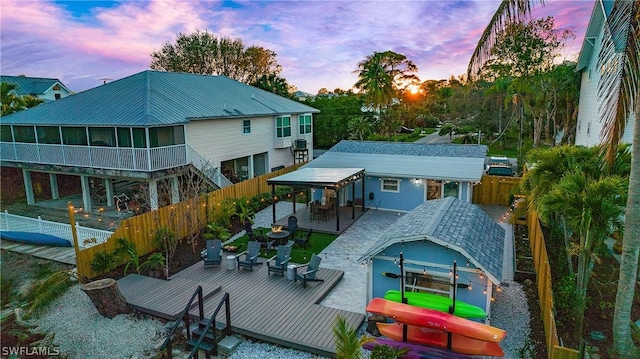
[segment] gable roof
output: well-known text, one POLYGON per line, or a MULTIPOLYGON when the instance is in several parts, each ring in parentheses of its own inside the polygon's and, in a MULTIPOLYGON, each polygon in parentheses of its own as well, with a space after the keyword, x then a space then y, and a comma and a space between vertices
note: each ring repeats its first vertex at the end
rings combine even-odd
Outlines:
POLYGON ((582 45, 577 64, 575 69, 578 71, 585 69, 590 63, 595 44, 596 39, 602 28, 602 25, 611 12, 613 5, 613 0, 596 0, 594 6, 582 45))
POLYGON ((502 279, 502 272, 505 230, 476 205, 464 202, 452 197, 448 197, 440 199, 428 201, 408 213, 399 219, 382 234, 376 243, 359 258, 359 262, 368 260, 393 244, 398 243, 427 240, 452 249, 462 254, 473 264, 484 272, 495 283, 500 283, 502 279))
POLYGON ((100 86, 54 102, 12 114, 3 118, 4 124, 99 126, 157 126, 179 124, 201 119, 241 118, 285 114, 314 113, 320 112, 313 108, 260 89, 235 81, 223 76, 212 76, 147 70, 100 86))
POLYGON ((304 167, 317 168, 344 168, 365 167, 367 175, 385 177, 413 177, 440 180, 466 181, 471 182, 480 181, 484 170, 484 163, 487 149, 485 145, 431 144, 423 143, 410 143, 375 141, 359 141, 343 140, 304 167))
POLYGON ((57 84, 62 87, 68 92, 72 93, 60 80, 53 78, 42 78, 19 76, 0 76, 0 82, 4 82, 16 85, 15 93, 20 96, 31 95, 35 96, 43 94, 49 90, 57 84))

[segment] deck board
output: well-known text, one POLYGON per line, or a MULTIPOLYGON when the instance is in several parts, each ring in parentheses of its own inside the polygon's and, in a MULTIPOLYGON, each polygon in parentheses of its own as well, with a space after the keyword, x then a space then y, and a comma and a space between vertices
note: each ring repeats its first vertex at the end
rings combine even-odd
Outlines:
MULTIPOLYGON (((205 316, 211 316, 225 293, 229 293, 232 331, 261 340, 330 357, 335 356, 335 344, 332 329, 338 315, 343 315, 351 327, 357 327, 364 321, 364 315, 327 307, 318 304, 341 279, 344 273, 340 271, 323 268, 318 272, 318 277, 324 279, 324 282, 310 282, 304 289, 300 282, 291 281, 278 275, 268 275, 266 265, 255 267, 253 272, 246 270, 227 270, 226 266, 204 269, 200 262, 170 277, 172 280, 187 279, 197 283, 210 283, 215 286, 219 286, 221 290, 203 301, 205 316)), ((216 318, 216 322, 224 324, 226 319, 223 309, 216 318)), ((197 307, 190 310, 192 316, 197 316, 197 307)), ((183 308, 186 302, 177 306, 183 308)))

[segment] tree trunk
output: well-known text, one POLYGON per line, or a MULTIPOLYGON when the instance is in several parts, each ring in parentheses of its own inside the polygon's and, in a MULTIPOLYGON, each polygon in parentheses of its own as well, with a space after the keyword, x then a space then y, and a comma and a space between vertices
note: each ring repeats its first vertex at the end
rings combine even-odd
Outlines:
POLYGON ((635 124, 632 147, 631 168, 625 216, 625 227, 622 244, 622 252, 613 324, 614 350, 622 358, 632 358, 637 357, 638 351, 632 340, 630 327, 631 321, 631 310, 635 292, 638 269, 638 262, 640 251, 640 97, 636 97, 635 124))
POLYGON ((92 301, 94 305, 100 314, 108 318, 112 318, 119 314, 131 313, 131 310, 119 290, 116 281, 110 278, 100 280, 95 281, 85 284, 83 284, 81 288, 92 301))

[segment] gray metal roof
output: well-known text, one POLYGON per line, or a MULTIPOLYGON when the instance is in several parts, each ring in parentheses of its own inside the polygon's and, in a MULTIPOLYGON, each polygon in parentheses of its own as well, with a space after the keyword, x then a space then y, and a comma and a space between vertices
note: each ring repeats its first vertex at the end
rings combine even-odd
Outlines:
POLYGON ((358 261, 368 260, 390 246, 396 243, 426 240, 448 247, 462 254, 472 263, 486 273, 494 283, 500 283, 502 279, 502 273, 505 230, 477 206, 451 197, 428 201, 416 208, 399 219, 381 235, 379 239, 371 248, 366 251, 358 261))
POLYGON ((4 82, 17 85, 15 91, 18 96, 31 95, 43 95, 47 90, 51 89, 54 85, 58 84, 69 92, 71 92, 60 80, 53 78, 40 78, 21 76, 4 76, 0 76, 0 82, 4 82))
POLYGON ((295 171, 276 177, 267 180, 267 184, 307 187, 327 187, 336 188, 341 187, 360 178, 364 175, 364 168, 301 168, 295 171))
POLYGON ((406 143, 375 141, 341 141, 328 151, 304 166, 306 168, 344 168, 365 167, 367 175, 387 177, 403 177, 426 178, 436 180, 466 181, 471 182, 480 181, 483 174, 485 157, 487 152, 487 147, 483 145, 429 144, 423 143, 406 143))
POLYGON ((200 119, 241 118, 284 114, 317 113, 316 109, 257 88, 230 79, 223 76, 209 76, 192 74, 154 71, 148 70, 77 94, 60 100, 3 117, 3 124, 101 126, 158 126, 184 123, 200 119))

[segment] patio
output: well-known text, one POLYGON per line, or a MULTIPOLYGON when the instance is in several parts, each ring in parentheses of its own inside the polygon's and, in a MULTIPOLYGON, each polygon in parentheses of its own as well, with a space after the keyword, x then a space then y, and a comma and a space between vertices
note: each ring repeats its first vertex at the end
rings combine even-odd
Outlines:
POLYGON ((340 235, 363 215, 367 212, 356 206, 355 212, 351 206, 339 206, 337 213, 340 219, 337 219, 340 223, 339 230, 336 230, 336 215, 329 217, 325 220, 321 219, 311 219, 311 211, 309 206, 299 204, 296 204, 295 212, 293 212, 293 204, 291 204, 291 213, 278 219, 276 223, 286 228, 287 226, 289 216, 293 215, 297 217, 299 229, 311 229, 315 232, 317 232, 340 235))

